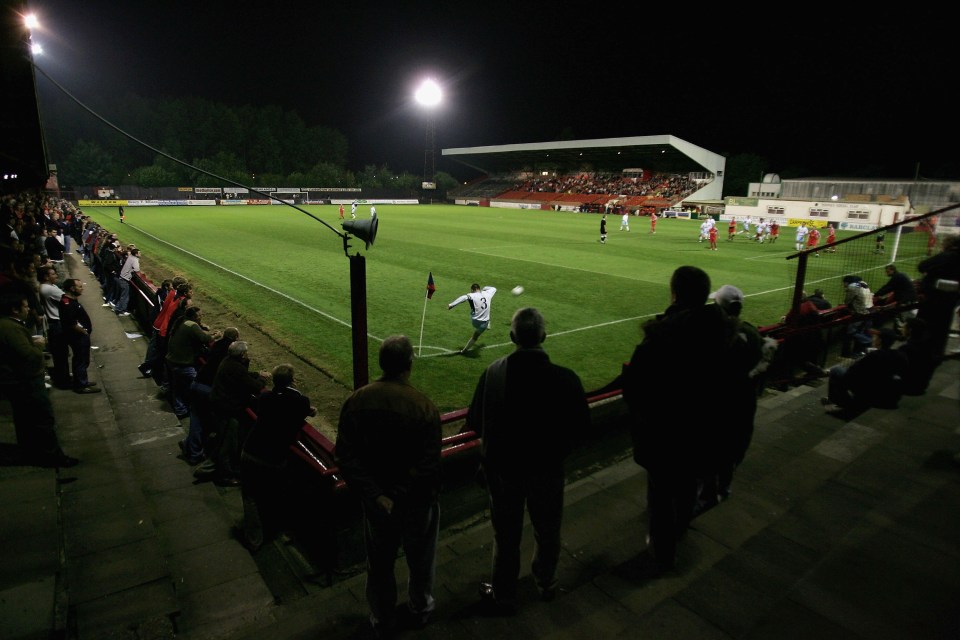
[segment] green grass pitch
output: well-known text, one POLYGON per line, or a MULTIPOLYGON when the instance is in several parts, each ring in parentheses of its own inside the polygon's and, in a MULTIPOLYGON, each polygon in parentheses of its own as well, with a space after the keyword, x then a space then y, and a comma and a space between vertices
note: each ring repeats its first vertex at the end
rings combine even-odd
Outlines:
MULTIPOLYGON (((522 306, 536 306, 546 315, 548 335, 545 347, 554 362, 577 370, 587 391, 602 387, 615 378, 641 337, 640 324, 669 305, 669 276, 678 265, 702 266, 711 277, 713 288, 732 283, 746 292, 744 317, 758 326, 777 321, 789 307, 797 261, 784 259, 793 252, 793 229, 783 228, 778 243, 760 245, 741 236, 727 243, 726 222, 719 223, 718 252, 697 241, 699 221, 660 219, 655 236, 650 233, 649 218, 631 218, 631 231, 619 231, 620 216, 608 216, 608 241, 599 244, 599 214, 438 205, 377 205, 379 228, 375 244, 367 251, 359 240, 353 238, 351 254, 359 250, 366 259, 370 378, 378 376, 377 353, 381 340, 392 334, 408 334, 420 354, 412 382, 431 396, 444 412, 466 406, 483 367, 511 351, 509 324, 512 313, 522 306), (457 355, 472 333, 466 303, 448 311, 446 304, 467 291, 473 282, 497 287, 490 329, 480 338, 478 352, 467 356, 457 355), (431 271, 438 291, 426 301, 426 282, 431 271), (510 294, 518 283, 526 288, 521 297, 510 294)), ((201 293, 223 302, 347 386, 352 384, 350 265, 341 238, 316 220, 289 206, 168 207, 126 207, 126 224, 119 225, 115 208, 84 207, 84 213, 144 251, 142 270, 148 275, 157 262, 193 281, 201 293)), ((341 230, 337 205, 302 207, 337 230, 341 230)), ((688 384, 692 381, 664 380, 663 384, 688 384)))

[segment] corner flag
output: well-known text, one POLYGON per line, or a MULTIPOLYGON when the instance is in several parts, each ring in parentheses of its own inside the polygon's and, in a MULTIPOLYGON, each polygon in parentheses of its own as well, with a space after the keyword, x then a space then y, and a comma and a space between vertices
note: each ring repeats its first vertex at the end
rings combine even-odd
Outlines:
POLYGON ((432 274, 430 271, 426 287, 427 291, 426 293, 427 299, 431 299, 436 290, 436 288, 432 274))

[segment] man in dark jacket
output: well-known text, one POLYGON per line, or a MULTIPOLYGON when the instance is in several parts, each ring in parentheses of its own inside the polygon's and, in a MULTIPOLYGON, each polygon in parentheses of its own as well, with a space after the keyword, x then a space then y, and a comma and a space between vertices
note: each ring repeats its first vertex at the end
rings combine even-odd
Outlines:
POLYGON ((425 625, 435 606, 433 591, 439 523, 440 463, 441 435, 439 410, 429 398, 409 383, 414 356, 412 344, 406 336, 391 336, 384 340, 379 352, 379 363, 384 375, 376 380, 354 391, 341 407, 336 446, 338 464, 349 486, 360 498, 364 519, 364 539, 367 557, 367 577, 366 596, 370 610, 369 620, 374 632, 381 637, 389 637, 397 626, 396 610, 397 592, 395 564, 399 548, 403 545, 408 571, 408 606, 403 609, 409 617, 408 624, 418 627, 425 625))
POLYGON ((212 412, 213 431, 209 439, 211 460, 215 469, 213 475, 214 482, 222 486, 238 486, 240 482, 240 459, 243 442, 252 425, 252 420, 246 412, 272 377, 268 371, 250 372, 248 346, 247 342, 238 340, 227 347, 227 356, 220 364, 214 378, 209 400, 212 412))
POLYGON ((23 322, 30 312, 26 295, 5 291, 0 294, 0 395, 11 403, 13 421, 17 440, 24 462, 42 466, 73 467, 80 461, 66 455, 61 449, 55 429, 55 418, 44 379, 45 371, 42 338, 34 338, 23 322))
POLYGON ((536 308, 522 308, 515 312, 511 322, 511 340, 518 346, 514 352, 492 363, 479 379, 469 410, 465 426, 482 436, 481 467, 489 495, 494 536, 492 581, 481 585, 481 594, 490 613, 509 614, 514 610, 521 564, 521 543, 525 505, 534 528, 535 544, 532 573, 542 599, 553 600, 557 589, 556 574, 561 548, 561 528, 565 475, 564 462, 576 438, 588 432, 591 420, 585 393, 579 378, 572 370, 552 363, 542 347, 546 334, 544 317, 536 308))
POLYGON ((84 290, 84 283, 76 279, 67 279, 64 283, 63 288, 64 294, 61 298, 58 308, 61 324, 61 329, 72 354, 71 367, 74 392, 82 394, 100 393, 101 389, 95 383, 91 383, 88 377, 88 371, 90 360, 90 337, 92 333, 92 321, 79 300, 84 290))
POLYGON ((644 338, 636 348, 623 374, 623 395, 630 411, 635 461, 647 470, 649 527, 649 548, 658 572, 674 567, 677 544, 688 528, 697 502, 700 478, 717 467, 721 434, 701 403, 693 401, 686 381, 707 382, 727 385, 748 375, 748 371, 737 371, 733 350, 737 334, 737 322, 718 305, 706 305, 710 289, 710 277, 698 267, 680 266, 671 277, 671 303, 666 311, 644 325, 644 338), (650 393, 655 380, 656 390, 650 393))

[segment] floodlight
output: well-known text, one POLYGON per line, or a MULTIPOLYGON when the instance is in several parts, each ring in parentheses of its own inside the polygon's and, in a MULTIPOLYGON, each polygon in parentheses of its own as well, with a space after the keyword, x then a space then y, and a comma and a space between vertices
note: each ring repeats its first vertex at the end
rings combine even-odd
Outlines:
POLYGON ((419 105, 430 108, 438 105, 442 99, 442 91, 438 83, 432 79, 428 78, 422 82, 420 86, 415 93, 415 98, 419 105))

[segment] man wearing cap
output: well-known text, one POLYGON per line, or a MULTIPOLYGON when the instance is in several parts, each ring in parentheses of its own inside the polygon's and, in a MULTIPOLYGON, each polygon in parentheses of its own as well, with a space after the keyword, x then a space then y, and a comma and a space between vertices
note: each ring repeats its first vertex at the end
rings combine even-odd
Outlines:
POLYGON ((728 420, 724 421, 724 437, 719 443, 718 453, 719 457, 717 473, 704 479, 704 485, 700 497, 704 507, 708 507, 730 496, 733 472, 742 461, 752 439, 758 397, 763 389, 766 371, 773 359, 778 343, 771 338, 764 338, 753 325, 740 319, 744 298, 743 291, 732 285, 724 285, 708 296, 731 317, 738 321, 730 357, 736 372, 747 372, 724 382, 728 420))
POLYGON ((889 328, 868 330, 872 338, 874 348, 863 357, 855 361, 850 366, 836 365, 829 370, 828 396, 821 400, 831 414, 847 416, 852 413, 858 413, 871 407, 891 409, 896 408, 902 395, 902 385, 901 380, 907 370, 907 359, 903 353, 891 348, 898 338, 896 332, 889 328))

